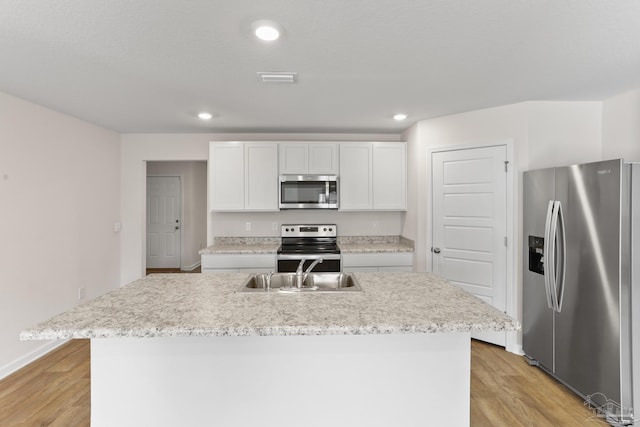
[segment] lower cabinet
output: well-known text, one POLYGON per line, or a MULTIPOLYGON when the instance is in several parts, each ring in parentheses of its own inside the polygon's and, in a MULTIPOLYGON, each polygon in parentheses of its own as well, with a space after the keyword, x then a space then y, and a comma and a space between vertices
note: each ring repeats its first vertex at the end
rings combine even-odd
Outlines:
POLYGON ((342 266, 343 272, 372 272, 395 271, 400 271, 409 272, 413 271, 413 253, 409 252, 404 252, 400 253, 342 253, 342 266))
POLYGON ((276 267, 276 254, 203 254, 201 257, 201 269, 202 273, 233 272, 239 272, 254 273, 275 271, 276 267))

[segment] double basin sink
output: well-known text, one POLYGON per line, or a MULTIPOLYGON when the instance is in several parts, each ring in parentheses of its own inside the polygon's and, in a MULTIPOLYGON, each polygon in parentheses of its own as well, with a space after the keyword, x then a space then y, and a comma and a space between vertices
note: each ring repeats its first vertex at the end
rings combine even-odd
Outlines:
POLYGON ((296 286, 297 278, 295 273, 259 273, 250 275, 237 292, 275 292, 288 293, 311 292, 317 293, 338 292, 361 292, 362 288, 355 277, 352 273, 304 273, 302 279, 301 286, 296 286))

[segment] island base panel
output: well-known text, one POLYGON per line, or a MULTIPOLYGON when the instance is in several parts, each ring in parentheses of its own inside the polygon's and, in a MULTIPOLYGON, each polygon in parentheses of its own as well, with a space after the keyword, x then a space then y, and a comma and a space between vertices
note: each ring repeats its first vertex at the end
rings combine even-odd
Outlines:
POLYGON ((465 333, 422 334, 234 337, 111 338, 91 340, 91 421, 93 427, 153 425, 157 427, 183 425, 196 426, 348 426, 365 425, 370 427, 395 425, 407 427, 431 425, 468 426, 470 394, 470 333, 465 333))

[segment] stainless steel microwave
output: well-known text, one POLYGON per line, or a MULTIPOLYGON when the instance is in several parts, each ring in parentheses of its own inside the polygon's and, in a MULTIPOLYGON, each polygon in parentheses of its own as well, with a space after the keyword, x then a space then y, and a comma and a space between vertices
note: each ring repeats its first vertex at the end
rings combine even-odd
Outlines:
POLYGON ((335 175, 280 175, 279 182, 279 205, 280 209, 338 209, 338 177, 335 175))

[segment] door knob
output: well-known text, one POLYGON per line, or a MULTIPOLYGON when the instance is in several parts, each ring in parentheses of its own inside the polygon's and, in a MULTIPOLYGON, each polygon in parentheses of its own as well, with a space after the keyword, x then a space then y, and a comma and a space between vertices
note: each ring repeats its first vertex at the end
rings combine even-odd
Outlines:
POLYGON ((175 226, 175 230, 179 230, 180 227, 179 226, 175 226))
POLYGON ((436 254, 439 254, 441 251, 441 249, 437 247, 436 248, 432 248, 432 252, 436 254))

